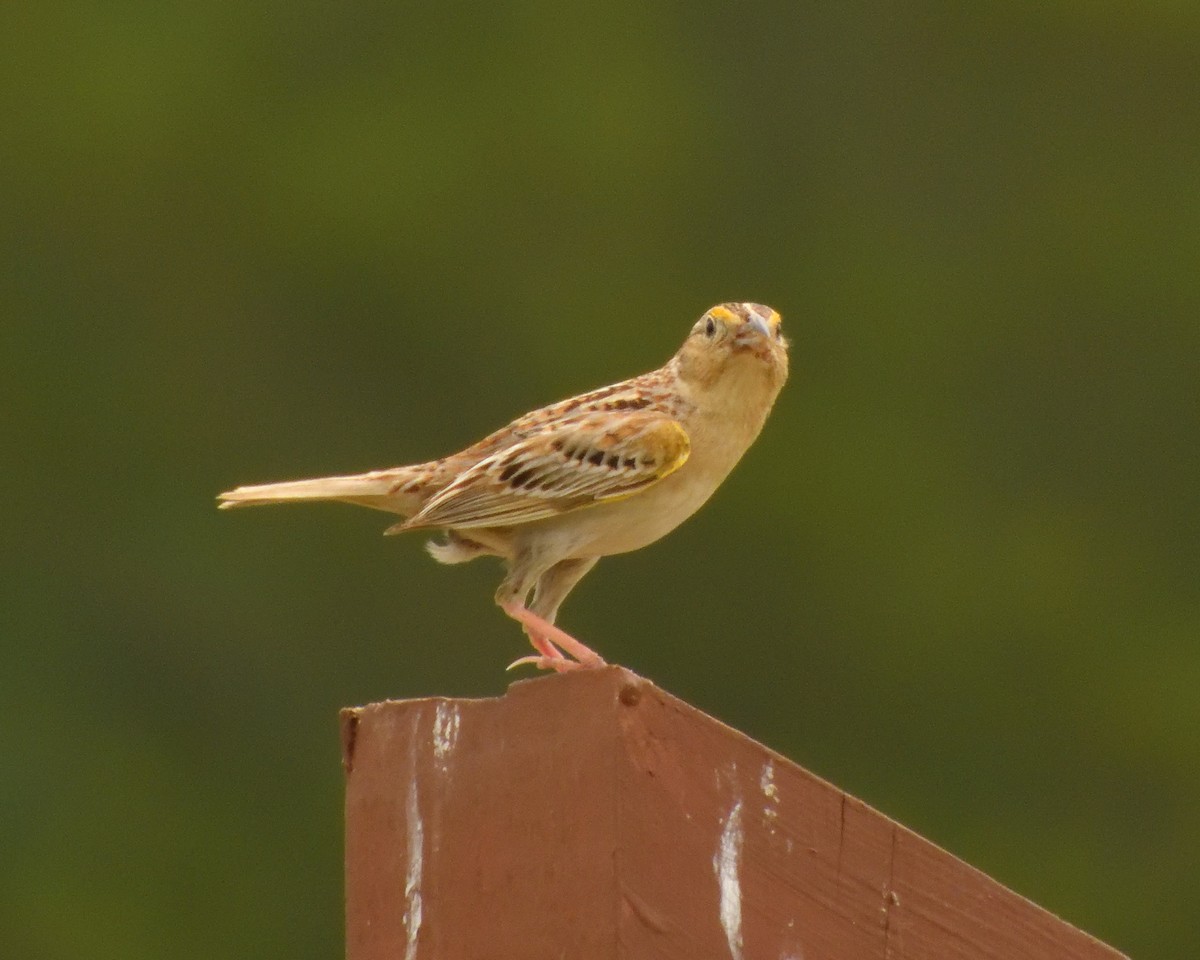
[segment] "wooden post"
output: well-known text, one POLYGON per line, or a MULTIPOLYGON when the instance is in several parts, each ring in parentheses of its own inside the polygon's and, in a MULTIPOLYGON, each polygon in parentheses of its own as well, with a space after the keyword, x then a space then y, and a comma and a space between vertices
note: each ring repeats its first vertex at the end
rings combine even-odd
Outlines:
POLYGON ((517 682, 502 699, 385 702, 342 712, 346 793, 347 960, 586 960, 674 958, 681 960, 858 960, 865 957, 954 960, 1116 960, 1123 955, 1043 910, 830 784, 620 667, 517 682))

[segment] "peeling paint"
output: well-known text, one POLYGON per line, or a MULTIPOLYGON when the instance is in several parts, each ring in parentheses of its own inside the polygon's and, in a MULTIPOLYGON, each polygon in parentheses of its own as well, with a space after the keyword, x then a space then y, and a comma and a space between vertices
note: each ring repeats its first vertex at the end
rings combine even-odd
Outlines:
POLYGON ((719 901, 720 921, 726 936, 732 960, 743 960, 742 913, 742 897, 739 874, 741 853, 744 840, 742 824, 742 801, 739 797, 724 820, 718 848, 712 862, 719 889, 719 901))
POLYGON ((774 780, 774 766, 772 760, 768 760, 764 766, 760 779, 760 785, 764 798, 770 801, 776 801, 778 793, 774 780))
POLYGON ((775 783, 775 771, 773 761, 769 759, 764 766, 758 783, 765 802, 763 813, 764 818, 771 833, 775 833, 775 822, 778 817, 779 793, 778 788, 775 783))
POLYGON ((460 716, 458 706, 442 700, 436 707, 433 729, 433 744, 434 754, 441 770, 445 772, 448 767, 450 757, 457 743, 460 725, 460 716))

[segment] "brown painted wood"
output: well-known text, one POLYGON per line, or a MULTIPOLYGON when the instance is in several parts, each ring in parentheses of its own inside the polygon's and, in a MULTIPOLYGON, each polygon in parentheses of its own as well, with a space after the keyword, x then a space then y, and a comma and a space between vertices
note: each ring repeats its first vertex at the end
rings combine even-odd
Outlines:
POLYGON ((1117 960, 1123 955, 1020 897, 934 845, 780 756, 623 669, 610 668, 520 682, 499 699, 390 701, 342 712, 346 792, 347 960, 606 960, 610 958, 693 960, 888 960, 1117 960))

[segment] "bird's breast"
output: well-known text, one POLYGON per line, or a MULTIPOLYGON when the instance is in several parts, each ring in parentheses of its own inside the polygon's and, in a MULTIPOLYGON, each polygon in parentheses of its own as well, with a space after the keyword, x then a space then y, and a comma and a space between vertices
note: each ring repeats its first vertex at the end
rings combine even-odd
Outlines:
POLYGON ((713 430, 701 422, 691 423, 691 455, 682 467, 653 486, 620 500, 598 504, 529 525, 527 532, 554 539, 558 550, 567 555, 581 557, 604 556, 634 551, 660 539, 697 511, 712 495, 736 464, 753 439, 753 435, 742 437, 727 428, 713 430))

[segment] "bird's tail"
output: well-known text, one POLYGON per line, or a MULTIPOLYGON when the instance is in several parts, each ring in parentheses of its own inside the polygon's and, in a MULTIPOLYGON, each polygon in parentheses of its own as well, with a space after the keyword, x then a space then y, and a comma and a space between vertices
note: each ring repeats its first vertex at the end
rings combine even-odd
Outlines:
POLYGON ((415 506, 402 491, 406 484, 405 468, 356 475, 319 478, 287 482, 237 487, 218 496, 220 510, 247 506, 300 502, 337 501, 352 503, 403 515, 413 512, 415 506))

